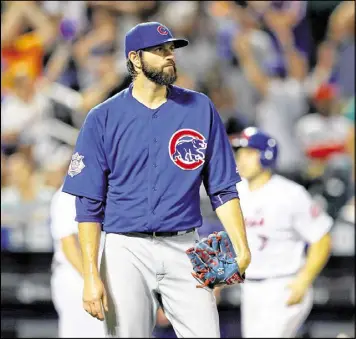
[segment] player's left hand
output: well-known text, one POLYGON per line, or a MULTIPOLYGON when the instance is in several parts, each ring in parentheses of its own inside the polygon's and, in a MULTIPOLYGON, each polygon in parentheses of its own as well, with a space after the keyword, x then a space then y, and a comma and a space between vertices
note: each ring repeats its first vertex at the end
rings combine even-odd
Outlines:
POLYGON ((234 256, 233 246, 226 232, 222 231, 218 233, 215 232, 197 243, 195 247, 189 248, 186 252, 193 266, 193 277, 197 279, 201 284, 196 287, 207 287, 213 289, 217 286, 225 285, 229 285, 237 283, 243 283, 245 279, 245 275, 240 273, 238 263, 234 256))
POLYGON ((289 297, 287 301, 287 305, 290 306, 295 305, 301 303, 309 287, 309 284, 302 280, 297 278, 298 279, 293 280, 287 287, 290 291, 290 293, 289 297))

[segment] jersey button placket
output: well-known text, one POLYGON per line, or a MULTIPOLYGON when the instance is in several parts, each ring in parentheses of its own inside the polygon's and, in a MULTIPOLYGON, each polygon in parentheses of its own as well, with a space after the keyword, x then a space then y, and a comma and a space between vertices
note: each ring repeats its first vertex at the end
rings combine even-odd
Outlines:
MULTIPOLYGON (((152 116, 152 119, 157 119, 158 115, 158 111, 155 111, 152 116)), ((157 136, 156 138, 155 136, 153 140, 154 144, 157 144, 158 142, 157 136)))
MULTIPOLYGON (((157 124, 157 120, 156 120, 158 117, 157 111, 155 111, 152 116, 152 120, 153 124, 157 124)), ((157 192, 157 185, 155 185, 155 178, 157 174, 155 175, 154 173, 153 178, 153 183, 152 190, 154 193, 157 192)), ((157 137, 154 137, 153 140, 153 146, 156 147, 157 147, 159 141, 157 137)), ((153 161, 153 167, 156 168, 158 167, 157 163, 154 158, 153 161)), ((156 214, 156 212, 154 208, 152 208, 152 215, 155 216, 156 214)), ((155 131, 155 128, 153 128, 153 131, 155 131)), ((155 200, 154 198, 153 200, 155 200)), ((155 152, 154 153, 155 155, 155 152)))
MULTIPOLYGON (((158 190, 156 185, 154 185, 152 189, 154 192, 158 192, 156 191, 158 190)), ((154 144, 157 144, 158 143, 158 139, 156 138, 152 139, 154 140, 154 144)), ((154 162, 153 165, 154 168, 157 168, 158 166, 156 162, 154 162)))
MULTIPOLYGON (((155 184, 155 178, 156 174, 151 170, 149 176, 149 185, 153 188, 149 192, 150 215, 151 217, 151 224, 149 227, 151 230, 153 226, 154 228, 156 215, 155 206, 155 199, 154 195, 155 191, 154 192, 155 184)), ((150 143, 149 149, 151 166, 155 168, 156 163, 154 154, 155 154, 156 143, 158 142, 158 138, 153 138, 151 142, 150 143)), ((154 124, 155 124, 157 116, 157 111, 152 112, 154 113, 151 112, 151 118, 149 123, 150 125, 150 134, 151 136, 156 135, 154 124)))

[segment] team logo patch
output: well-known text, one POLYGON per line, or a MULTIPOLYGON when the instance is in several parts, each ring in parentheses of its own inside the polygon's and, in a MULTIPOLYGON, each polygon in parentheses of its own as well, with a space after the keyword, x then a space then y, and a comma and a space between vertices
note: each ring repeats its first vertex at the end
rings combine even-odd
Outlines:
POLYGON ((73 156, 72 154, 71 162, 69 166, 68 173, 71 177, 73 177, 78 174, 84 169, 85 165, 83 161, 84 157, 85 156, 81 156, 77 151, 73 156))
POLYGON ((205 160, 205 154, 203 150, 207 149, 207 144, 203 135, 196 131, 191 129, 181 129, 174 133, 171 138, 169 144, 169 152, 171 160, 180 168, 184 170, 194 170, 198 168, 204 164, 205 160))
POLYGON ((157 29, 158 33, 162 35, 168 35, 168 30, 163 26, 158 26, 157 29))

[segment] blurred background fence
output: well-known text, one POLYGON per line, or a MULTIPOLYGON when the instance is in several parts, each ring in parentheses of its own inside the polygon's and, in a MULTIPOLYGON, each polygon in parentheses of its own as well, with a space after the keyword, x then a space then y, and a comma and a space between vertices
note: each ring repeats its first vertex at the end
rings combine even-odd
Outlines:
MULTIPOLYGON (((314 309, 300 333, 301 337, 334 337, 339 331, 355 336, 355 288, 354 265, 355 250, 354 181, 354 105, 355 82, 354 1, 57 1, 1 1, 1 322, 1 338, 55 337, 57 333, 57 316, 51 300, 50 282, 52 253, 53 248, 49 225, 49 205, 53 194, 62 183, 81 124, 90 108, 128 86, 130 82, 123 51, 123 38, 127 30, 141 21, 158 21, 168 26, 174 35, 187 37, 191 43, 188 48, 177 51, 178 85, 206 93, 214 102, 231 136, 250 125, 258 126, 273 134, 282 146, 278 171, 305 186, 334 219, 332 257, 315 284, 314 309)), ((223 289, 219 303, 223 337, 239 337, 239 286, 223 289)), ((203 235, 221 227, 204 191, 202 191, 203 235)), ((174 337, 171 327, 158 323, 156 336, 174 337)))

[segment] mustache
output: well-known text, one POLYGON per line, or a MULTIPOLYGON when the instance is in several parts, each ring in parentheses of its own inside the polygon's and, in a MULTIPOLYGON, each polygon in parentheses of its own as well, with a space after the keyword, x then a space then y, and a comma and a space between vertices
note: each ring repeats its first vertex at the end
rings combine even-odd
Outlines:
POLYGON ((164 65, 164 67, 171 66, 175 67, 175 63, 173 62, 169 62, 171 63, 166 63, 168 64, 164 65))

